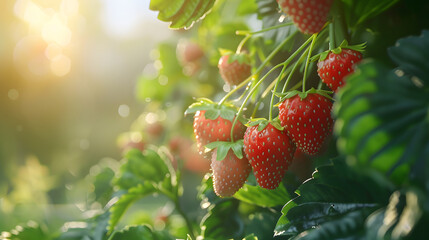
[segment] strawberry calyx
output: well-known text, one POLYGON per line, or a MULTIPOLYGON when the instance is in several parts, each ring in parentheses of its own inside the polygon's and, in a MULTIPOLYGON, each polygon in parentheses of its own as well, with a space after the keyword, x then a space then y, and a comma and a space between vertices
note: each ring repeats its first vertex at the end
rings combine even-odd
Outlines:
POLYGON ((228 59, 227 63, 230 64, 236 61, 240 64, 248 64, 250 65, 251 63, 249 55, 245 52, 236 53, 229 50, 223 49, 221 49, 219 50, 222 56, 229 56, 228 59))
MULTIPOLYGON (((191 104, 185 112, 185 116, 192 113, 196 113, 198 111, 205 111, 205 118, 213 120, 217 119, 219 117, 230 121, 232 123, 238 111, 237 107, 233 105, 226 102, 221 104, 216 103, 209 99, 205 98, 198 98, 196 103, 191 104)), ((237 119, 240 120, 243 124, 247 121, 241 116, 237 119)))
POLYGON ((216 148, 217 148, 217 152, 216 159, 218 161, 222 161, 226 157, 229 150, 231 149, 237 157, 237 158, 242 159, 243 157, 243 139, 234 142, 224 141, 220 141, 212 142, 206 145, 205 144, 206 152, 206 153, 211 151, 216 148))
POLYGON ((313 62, 318 60, 321 61, 325 60, 329 54, 329 53, 340 54, 342 51, 342 49, 350 49, 359 52, 363 52, 365 51, 366 43, 367 42, 355 45, 348 45, 348 44, 347 40, 343 40, 343 42, 336 48, 322 52, 312 57, 310 60, 313 61, 313 62))
POLYGON ((270 124, 277 129, 281 131, 284 130, 284 127, 282 127, 278 118, 276 118, 270 121, 264 118, 255 118, 250 120, 249 121, 249 122, 245 124, 247 127, 258 126, 257 130, 260 132, 262 131, 270 124))
POLYGON ((313 94, 315 93, 323 96, 331 100, 335 100, 331 97, 331 94, 334 92, 325 90, 312 88, 304 92, 297 90, 292 91, 284 93, 276 93, 276 97, 277 95, 280 99, 279 103, 278 103, 274 106, 277 106, 285 100, 293 97, 297 95, 302 99, 303 99, 307 98, 308 94, 313 94))

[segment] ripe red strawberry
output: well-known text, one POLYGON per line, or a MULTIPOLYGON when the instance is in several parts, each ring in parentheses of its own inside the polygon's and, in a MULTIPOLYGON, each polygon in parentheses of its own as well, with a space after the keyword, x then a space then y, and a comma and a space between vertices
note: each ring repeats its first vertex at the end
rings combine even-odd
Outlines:
POLYGON ((327 17, 329 13, 333 0, 277 0, 283 11, 290 16, 292 20, 299 30, 304 33, 309 34, 318 33, 323 27, 326 22, 327 17))
POLYGON ((279 117, 281 124, 287 130, 288 134, 296 145, 298 149, 307 154, 314 155, 318 153, 323 143, 332 130, 333 121, 331 115, 332 102, 326 97, 319 94, 313 88, 307 92, 294 95, 291 97, 284 100, 279 106, 279 117))
MULTIPOLYGON (((193 127, 199 152, 202 153, 205 151, 204 146, 211 142, 222 141, 231 141, 230 135, 232 126, 232 121, 225 119, 220 116, 215 119, 210 119, 205 117, 206 111, 198 111, 195 113, 193 127)), ((233 130, 233 136, 235 140, 242 139, 243 135, 245 131, 245 126, 238 120, 233 130)))
POLYGON ((235 124, 233 131, 232 130, 232 125, 236 118, 237 108, 232 105, 227 103, 219 104, 205 98, 201 98, 196 102, 190 105, 184 114, 195 113, 193 126, 198 149, 201 154, 203 154, 205 150, 205 146, 210 143, 222 141, 223 142, 231 142, 231 130, 233 134, 234 141, 242 139, 245 131, 245 127, 242 122, 242 117, 239 117, 235 124))
POLYGON ((212 155, 211 166, 213 173, 213 185, 216 195, 223 197, 228 197, 233 195, 242 187, 251 171, 251 167, 248 160, 244 157, 240 159, 236 156, 234 152, 230 149, 224 159, 220 161, 216 159, 217 157, 217 149, 215 149, 212 155))
POLYGON ((326 59, 320 59, 317 65, 318 67, 318 74, 324 83, 328 85, 330 89, 336 92, 339 88, 345 84, 345 77, 354 72, 354 65, 362 60, 362 54, 358 51, 350 49, 342 49, 339 53, 329 52, 329 53, 326 59))
POLYGON ((244 140, 244 151, 251 164, 258 183, 262 188, 270 189, 274 189, 278 187, 293 157, 295 150, 295 146, 285 132, 278 129, 269 122, 264 129, 258 132, 258 125, 248 127, 245 133, 244 140))
POLYGON ((219 61, 218 64, 219 71, 221 76, 226 83, 230 85, 238 85, 246 79, 251 75, 251 68, 250 61, 248 55, 243 53, 237 54, 230 53, 222 56, 219 61))

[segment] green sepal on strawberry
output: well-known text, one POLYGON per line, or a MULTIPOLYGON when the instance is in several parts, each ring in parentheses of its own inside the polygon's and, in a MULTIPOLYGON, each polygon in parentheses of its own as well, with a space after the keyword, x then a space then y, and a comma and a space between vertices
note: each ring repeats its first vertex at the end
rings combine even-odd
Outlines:
POLYGON ((245 80, 251 76, 251 65, 250 58, 247 53, 241 52, 243 53, 234 53, 230 51, 225 50, 221 50, 222 55, 218 63, 219 72, 222 78, 227 84, 232 85, 238 85, 245 80))
POLYGON ((292 20, 298 29, 303 33, 312 34, 320 32, 327 21, 327 18, 329 14, 333 0, 277 0, 277 1, 281 8, 292 20))
POLYGON ((296 148, 292 141, 282 129, 279 123, 275 120, 271 122, 263 119, 256 119, 256 120, 247 124, 249 126, 245 133, 243 142, 244 144, 244 151, 247 158, 252 166, 258 185, 267 189, 274 189, 278 187, 293 157, 296 148), (275 125, 281 128, 279 129, 275 125))
POLYGON ((315 90, 313 88, 305 92, 294 91, 285 96, 279 105, 279 120, 299 150, 309 155, 314 155, 319 152, 325 140, 332 132, 333 121, 331 114, 332 102, 328 94, 329 92, 321 90, 315 90))
MULTIPOLYGON (((185 112, 185 114, 195 113, 193 127, 198 149, 202 155, 205 151, 205 146, 211 142, 224 141, 228 142, 231 141, 231 133, 232 127, 237 111, 235 106, 225 103, 220 105, 208 99, 202 98, 195 103, 189 106, 189 107, 185 112)), ((243 123, 245 118, 239 117, 233 129, 233 136, 234 140, 243 138, 245 128, 243 123)))
POLYGON ((243 158, 243 139, 241 139, 234 142, 226 141, 220 141, 212 142, 206 145, 205 147, 207 152, 212 151, 210 150, 216 149, 217 153, 217 157, 216 160, 221 161, 223 160, 229 151, 231 149, 236 156, 236 157, 240 159, 243 158))
POLYGON ((363 57, 362 53, 365 47, 365 43, 362 44, 349 46, 346 40, 344 40, 339 47, 321 53, 312 58, 313 61, 319 59, 319 62, 317 63, 318 69, 317 71, 319 76, 326 85, 335 92, 346 83, 346 76, 354 72, 355 65, 361 61, 363 57))
POLYGON ((212 154, 211 165, 213 177, 213 187, 216 194, 221 197, 229 197, 234 195, 244 184, 251 171, 251 167, 248 160, 245 157, 239 158, 234 150, 228 149, 225 155, 222 160, 218 160, 219 148, 215 148, 212 154))

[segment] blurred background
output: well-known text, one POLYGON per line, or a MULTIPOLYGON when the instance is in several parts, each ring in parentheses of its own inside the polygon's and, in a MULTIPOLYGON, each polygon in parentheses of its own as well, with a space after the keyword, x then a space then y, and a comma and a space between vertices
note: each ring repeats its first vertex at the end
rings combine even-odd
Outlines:
MULTIPOLYGON (((28 219, 41 220, 56 212, 59 218, 68 210, 49 209, 54 205, 59 209, 65 201, 75 202, 72 196, 67 196, 67 190, 76 187, 73 183, 87 175, 90 167, 106 157, 117 159, 121 159, 121 152, 117 145, 117 138, 121 133, 129 130, 131 124, 143 111, 142 103, 136 100, 135 88, 137 80, 143 73, 152 70, 147 65, 153 61, 154 49, 159 42, 173 38, 175 33, 169 29, 167 24, 156 19, 156 13, 149 10, 149 0, 96 0, 92 1, 76 0, 4 0, 0 12, 0 189, 0 231, 7 230, 28 219)), ((73 214, 73 208, 69 214, 73 214)))

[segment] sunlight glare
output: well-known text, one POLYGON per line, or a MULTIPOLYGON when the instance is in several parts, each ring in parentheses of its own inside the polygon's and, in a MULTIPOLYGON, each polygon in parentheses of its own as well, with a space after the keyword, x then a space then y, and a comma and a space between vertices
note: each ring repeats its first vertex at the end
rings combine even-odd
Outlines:
POLYGON ((51 43, 46 47, 45 52, 45 56, 50 60, 52 60, 62 55, 62 47, 55 43, 51 43))
POLYGON ((49 21, 45 23, 43 27, 42 32, 43 39, 47 42, 54 42, 60 45, 61 46, 66 46, 70 43, 72 34, 70 29, 67 26, 65 22, 64 17, 60 14, 54 14, 49 21))
POLYGON ((66 75, 70 72, 71 66, 71 62, 70 58, 62 54, 58 56, 51 60, 50 65, 51 70, 53 74, 59 77, 65 76, 66 75))

